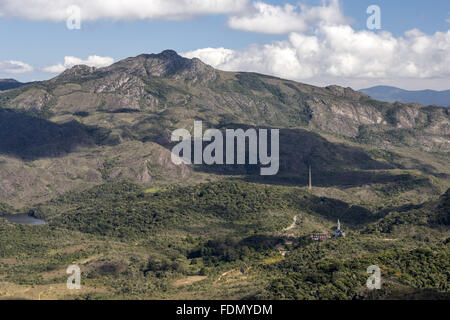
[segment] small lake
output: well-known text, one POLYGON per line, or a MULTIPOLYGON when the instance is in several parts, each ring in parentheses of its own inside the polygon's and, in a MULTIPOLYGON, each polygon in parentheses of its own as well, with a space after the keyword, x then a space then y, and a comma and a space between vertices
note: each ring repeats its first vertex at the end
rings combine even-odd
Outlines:
POLYGON ((41 225, 45 225, 46 223, 43 219, 39 219, 25 214, 18 214, 14 215, 8 215, 4 216, 4 217, 7 221, 11 223, 29 225, 34 226, 41 225))

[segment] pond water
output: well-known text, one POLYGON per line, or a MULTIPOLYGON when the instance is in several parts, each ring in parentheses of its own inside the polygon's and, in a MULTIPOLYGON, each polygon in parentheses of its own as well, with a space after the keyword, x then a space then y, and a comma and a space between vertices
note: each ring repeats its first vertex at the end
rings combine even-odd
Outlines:
POLYGON ((9 222, 12 223, 28 225, 36 226, 39 225, 45 225, 46 223, 43 219, 39 219, 25 214, 18 214, 14 215, 7 215, 3 217, 9 222))

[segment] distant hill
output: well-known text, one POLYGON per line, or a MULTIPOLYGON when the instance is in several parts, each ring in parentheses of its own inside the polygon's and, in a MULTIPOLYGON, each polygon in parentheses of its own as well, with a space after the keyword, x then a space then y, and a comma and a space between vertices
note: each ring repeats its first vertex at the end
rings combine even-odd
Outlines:
POLYGON ((368 95, 374 99, 388 102, 392 103, 393 102, 398 101, 406 103, 419 103, 423 105, 427 105, 450 106, 450 90, 442 91, 427 90, 413 91, 404 90, 399 88, 388 86, 376 86, 371 88, 363 89, 359 90, 359 91, 368 95))
POLYGON ((23 86, 25 83, 18 82, 17 80, 13 79, 0 79, 0 91, 6 90, 13 89, 23 86))

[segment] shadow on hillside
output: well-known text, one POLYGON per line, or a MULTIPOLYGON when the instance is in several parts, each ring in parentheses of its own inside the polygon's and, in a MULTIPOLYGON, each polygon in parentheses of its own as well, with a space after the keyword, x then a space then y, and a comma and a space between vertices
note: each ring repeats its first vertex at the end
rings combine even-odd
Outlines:
MULTIPOLYGON (((387 184, 392 182, 401 183, 411 182, 411 184, 415 183, 414 178, 408 174, 394 175, 387 172, 370 172, 372 171, 347 170, 339 172, 333 171, 314 171, 314 168, 312 171, 312 183, 313 187, 335 187, 348 188, 371 184, 387 184)), ((295 176, 287 174, 281 175, 263 177, 258 175, 245 175, 244 180, 248 182, 281 185, 294 185, 302 187, 308 186, 309 178, 307 174, 299 175, 295 176)))
MULTIPOLYGON (((280 129, 280 159, 279 172, 272 176, 260 176, 260 165, 196 165, 195 170, 209 173, 225 175, 238 175, 245 176, 245 181, 275 184, 281 184, 305 186, 308 184, 308 169, 311 165, 313 186, 318 186, 322 187, 331 186, 349 187, 367 184, 382 183, 387 183, 400 180, 406 180, 410 178, 407 174, 395 176, 386 172, 376 172, 367 170, 387 170, 396 168, 394 165, 372 159, 363 149, 342 144, 332 143, 316 133, 300 129, 280 129)), ((241 128, 245 130, 251 127, 239 125, 233 125, 226 128, 241 128)), ((226 147, 225 138, 224 139, 224 155, 226 147)), ((248 164, 248 152, 245 159, 248 164)), ((248 140, 246 148, 248 151, 248 140)), ((268 149, 270 150, 270 143, 268 149)))
POLYGON ((96 127, 89 127, 74 121, 61 124, 56 123, 31 115, 7 109, 0 109, 0 154, 15 156, 24 160, 34 160, 45 157, 57 157, 74 151, 79 146, 88 146, 104 144, 108 144, 109 130, 96 127))

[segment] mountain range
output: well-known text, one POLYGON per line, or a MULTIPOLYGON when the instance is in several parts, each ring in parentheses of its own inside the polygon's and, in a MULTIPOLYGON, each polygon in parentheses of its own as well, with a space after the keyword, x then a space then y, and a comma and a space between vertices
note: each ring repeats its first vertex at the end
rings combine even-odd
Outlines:
POLYGON ((448 218, 450 178, 450 109, 442 107, 400 102, 390 103, 376 100, 364 93, 338 86, 318 87, 256 73, 219 71, 197 59, 186 59, 170 49, 157 54, 141 54, 99 69, 79 64, 49 80, 29 83, 0 92, 0 215, 21 213, 46 220, 44 227, 15 225, 0 219, 0 295, 30 298, 92 298, 281 299, 359 299, 411 297, 448 298, 448 283, 445 273, 448 269, 450 234, 448 218), (182 127, 192 133, 195 120, 203 120, 203 129, 254 128, 280 128, 280 170, 276 176, 260 176, 259 165, 174 165, 171 160, 171 132, 182 127), (83 268, 83 290, 70 296, 64 289, 67 265, 75 262, 83 268), (378 264, 383 269, 384 289, 375 294, 366 290, 367 266, 378 264), (310 241, 310 233, 332 233, 339 218, 348 236, 318 243, 310 241), (308 187, 310 170, 312 187, 308 187))
MULTIPOLYGON (((148 184, 163 172, 162 180, 189 176, 192 167, 175 167, 170 160, 170 133, 177 128, 192 130, 194 119, 203 120, 206 127, 247 126, 274 127, 283 129, 281 139, 285 144, 282 153, 280 178, 284 174, 292 177, 303 176, 310 161, 317 170, 317 179, 322 179, 320 172, 338 171, 343 168, 360 169, 364 167, 377 169, 388 165, 368 161, 371 157, 361 149, 333 143, 337 139, 375 148, 385 153, 396 147, 403 147, 425 152, 445 153, 450 151, 450 132, 449 109, 402 103, 391 104, 375 100, 364 94, 348 88, 333 86, 322 88, 254 73, 219 71, 195 58, 189 59, 179 56, 175 51, 167 50, 157 54, 145 54, 123 60, 103 69, 79 65, 67 70, 51 80, 32 83, 0 93, 0 124, 0 149, 3 163, 0 177, 4 182, 0 188, 0 200, 18 201, 23 203, 75 188, 98 184, 106 180, 121 177, 148 184), (10 171, 20 166, 20 170, 10 171)), ((213 166, 193 171, 212 171, 213 166)), ((423 163, 412 167, 425 167, 430 164, 423 163)), ((226 171, 240 170, 219 168, 226 171)), ((398 163, 393 167, 405 166, 398 163)))
POLYGON ((445 106, 445 107, 450 106, 450 90, 441 91, 429 90, 424 90, 410 91, 394 87, 388 86, 377 86, 373 87, 359 90, 375 99, 392 103, 398 101, 405 103, 419 103, 426 106, 430 105, 445 106))

